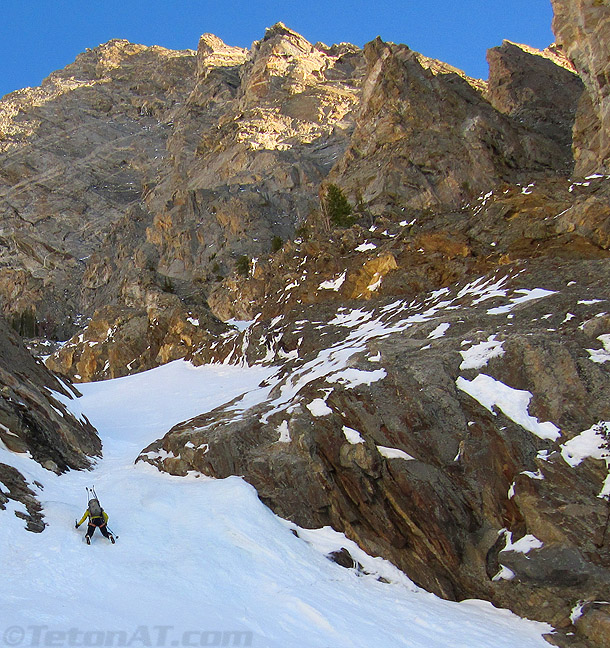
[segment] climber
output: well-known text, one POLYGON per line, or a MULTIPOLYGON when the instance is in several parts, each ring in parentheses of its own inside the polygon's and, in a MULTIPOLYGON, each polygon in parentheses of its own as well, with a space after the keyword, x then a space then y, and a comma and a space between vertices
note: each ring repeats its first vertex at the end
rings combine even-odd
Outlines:
POLYGON ((101 533, 114 544, 115 540, 114 536, 108 531, 107 527, 108 515, 102 508, 99 502, 96 498, 91 498, 88 503, 88 507, 80 521, 75 523, 75 528, 77 528, 89 517, 88 528, 85 537, 87 544, 91 544, 91 538, 96 528, 99 528, 101 533))

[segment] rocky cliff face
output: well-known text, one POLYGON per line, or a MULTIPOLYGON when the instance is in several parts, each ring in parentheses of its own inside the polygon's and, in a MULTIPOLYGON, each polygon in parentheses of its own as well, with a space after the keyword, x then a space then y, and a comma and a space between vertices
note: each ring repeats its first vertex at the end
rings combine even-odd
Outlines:
POLYGON ((573 66, 561 49, 552 46, 543 51, 535 50, 524 45, 504 41, 502 46, 490 49, 487 56, 490 72, 486 97, 496 110, 511 117, 534 132, 538 132, 563 147, 566 155, 572 144, 572 131, 577 105, 576 99, 582 94, 583 85, 573 66))
MULTIPOLYGON (((328 180, 339 183, 368 218, 407 209, 458 208, 504 181, 528 181, 544 173, 569 171, 572 159, 564 138, 553 135, 556 125, 568 132, 581 87, 574 74, 547 58, 519 48, 507 53, 500 77, 506 78, 509 58, 529 59, 540 89, 563 84, 562 112, 541 109, 531 91, 522 93, 518 110, 488 103, 486 84, 466 78, 459 70, 421 56, 406 47, 374 41, 362 51, 352 45, 313 45, 279 23, 248 51, 229 47, 211 35, 203 36, 197 51, 175 52, 114 41, 79 56, 73 65, 51 75, 41 87, 10 94, 0 102, 0 259, 4 269, 0 283, 1 310, 14 321, 34 321, 21 332, 66 338, 98 310, 109 305, 138 309, 163 291, 177 294, 188 307, 201 307, 231 274, 239 257, 256 258, 268 254, 274 241, 285 241, 318 209, 320 184, 328 180), (536 119, 521 119, 529 111, 536 119)), ((502 81, 494 81, 495 66, 490 79, 491 97, 502 81)))
MULTIPOLYGON (((421 295, 416 300, 384 299, 356 306, 310 305, 258 325, 226 341, 216 356, 275 362, 279 371, 254 397, 179 425, 143 452, 141 459, 173 474, 184 475, 191 470, 218 477, 241 474, 254 484, 263 500, 275 510, 305 526, 334 525, 373 552, 389 556, 419 584, 446 597, 461 599, 475 594, 564 628, 572 627, 568 616, 579 598, 601 596, 610 583, 608 543, 601 541, 608 505, 598 496, 607 485, 608 468, 603 460, 570 461, 581 434, 609 416, 610 375, 607 370, 607 260, 573 262, 543 259, 505 266, 472 282, 421 295), (506 538, 536 537, 536 550, 522 557, 506 538), (523 417, 509 409, 509 392, 523 397, 523 417)), ((208 361, 207 348, 198 359, 208 361)))
POLYGON ((114 41, 81 55, 74 64, 48 78, 40 88, 21 91, 6 97, 0 106, 2 130, 0 205, 3 261, 2 308, 6 315, 19 317, 33 309, 39 332, 63 337, 99 307, 114 303, 131 307, 144 291, 171 290, 195 304, 205 303, 206 288, 224 278, 240 255, 254 256, 270 251, 272 237, 288 238, 298 220, 307 216, 320 182, 348 142, 350 114, 358 99, 363 57, 354 46, 315 47, 283 26, 276 26, 249 52, 227 47, 212 36, 203 36, 198 52, 175 52, 114 41))
POLYGON ((607 206, 608 187, 605 175, 582 182, 573 182, 555 177, 521 186, 503 185, 458 210, 432 212, 428 210, 405 210, 402 215, 384 216, 374 219, 369 227, 358 225, 329 234, 315 231, 287 245, 278 253, 269 258, 259 259, 248 277, 226 283, 208 297, 212 308, 224 318, 251 320, 258 315, 265 319, 285 314, 301 304, 355 300, 370 300, 382 296, 415 297, 419 292, 442 288, 461 280, 519 260, 546 257, 567 259, 590 258, 607 258, 610 241, 610 212, 607 206))
MULTIPOLYGON (((84 469, 90 466, 92 457, 101 455, 101 444, 94 429, 86 419, 78 420, 68 411, 63 401, 75 398, 80 394, 68 384, 61 381, 30 355, 14 332, 0 318, 0 447, 13 453, 27 454, 47 469, 59 473, 70 469, 84 469)), ((36 490, 43 487, 39 484, 29 484, 21 473, 15 467, 0 462, 0 483, 5 487, 0 489, 0 509, 5 509, 9 500, 20 502, 26 507, 27 514, 18 511, 14 514, 24 518, 30 531, 43 531, 44 525, 41 507, 36 497, 36 490)))
POLYGON ((560 44, 577 69, 587 89, 580 104, 575 130, 574 145, 574 152, 576 163, 576 171, 580 176, 607 169, 610 155, 610 141, 608 137, 610 130, 609 69, 610 39, 610 25, 609 6, 606 0, 552 0, 554 12, 553 28, 560 44))
POLYGON ((561 635, 576 631, 590 645, 603 645, 604 612, 589 603, 575 627, 569 617, 578 600, 595 601, 608 585, 607 503, 602 495, 608 478, 602 422, 608 422, 608 253, 610 228, 607 175, 577 183, 555 177, 521 186, 503 185, 458 212, 407 211, 403 216, 381 216, 368 228, 357 226, 327 234, 310 232, 268 259, 260 259, 249 276, 212 295, 214 308, 226 316, 257 320, 244 332, 228 332, 213 345, 195 346, 190 355, 192 362, 266 362, 278 364, 278 375, 262 387, 253 407, 234 402, 229 407, 181 424, 143 452, 141 459, 175 475, 194 470, 213 476, 244 475, 273 509, 305 526, 334 525, 375 553, 387 554, 421 585, 447 597, 462 598, 475 594, 531 617, 551 621, 561 635), (596 439, 596 459, 579 460, 570 453, 589 435, 596 439), (530 401, 524 417, 514 414, 499 394, 505 392, 530 401), (525 556, 511 544, 523 538, 533 543, 525 556))
MULTIPOLYGON (((143 450, 140 459, 179 476, 193 470, 216 477, 243 474, 273 510, 305 526, 332 524, 370 551, 390 558, 423 586, 448 598, 484 597, 527 616, 554 623, 560 645, 605 647, 610 640, 607 609, 597 605, 610 585, 607 514, 610 407, 608 285, 610 234, 610 177, 602 172, 579 178, 575 174, 604 169, 603 38, 587 17, 605 26, 605 2, 557 3, 556 30, 562 44, 541 52, 508 41, 489 52, 490 80, 472 80, 455 68, 379 39, 365 46, 312 44, 279 23, 249 50, 230 47, 212 35, 204 34, 196 51, 175 52, 114 41, 86 53, 38 87, 7 95, 0 103, 0 305, 22 334, 75 335, 47 361, 49 367, 78 381, 118 377, 183 357, 195 362, 273 363, 277 374, 245 400, 179 425, 143 450), (338 185, 352 206, 352 224, 338 227, 322 204, 329 184, 338 185)), ((29 450, 52 468, 83 467, 99 449, 94 436, 47 409, 45 389, 26 410, 45 410, 58 438, 6 423, 7 446, 29 450)), ((29 383, 12 368, 5 377, 17 390, 29 383)), ((38 385, 56 379, 37 373, 38 385)))
MULTIPOLYGON (((83 314, 87 287, 96 282, 84 280, 93 255, 155 182, 167 155, 166 146, 168 125, 177 104, 191 88, 195 66, 195 52, 172 52, 158 48, 147 48, 122 41, 112 42, 80 55, 73 64, 47 78, 40 88, 22 90, 7 96, 0 103, 0 239, 3 269, 0 290, 3 311, 9 318, 33 311, 39 332, 66 337, 83 314)), ((100 272, 95 281, 102 284, 105 276, 100 272)), ((131 217, 137 224, 137 211, 131 217)))
MULTIPOLYGON (((458 207, 503 181, 521 181, 551 169, 570 172, 571 156, 569 149, 538 133, 525 127, 518 115, 512 119, 486 101, 480 87, 454 70, 431 65, 404 46, 383 43, 378 40, 364 47, 368 67, 354 133, 349 148, 330 174, 331 179, 339 183, 376 215, 410 207, 419 208, 458 207)), ((571 77, 566 100, 573 103, 581 91, 575 75, 552 63, 550 70, 539 70, 541 84, 555 84, 554 75, 571 77)), ((490 76, 491 92, 502 81, 490 76)), ((528 105, 536 102, 531 96, 528 105)), ((491 73, 499 71, 492 66, 491 73)))

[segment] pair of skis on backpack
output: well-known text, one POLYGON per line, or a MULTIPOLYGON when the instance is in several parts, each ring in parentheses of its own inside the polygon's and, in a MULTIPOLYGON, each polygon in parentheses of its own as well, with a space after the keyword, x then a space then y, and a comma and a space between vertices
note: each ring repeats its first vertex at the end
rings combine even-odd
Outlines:
POLYGON ((111 529, 107 526, 108 516, 100 505, 99 500, 94 487, 86 487, 88 504, 85 512, 80 521, 75 520, 75 528, 78 528, 85 520, 89 519, 87 532, 84 537, 89 546, 91 543, 91 539, 97 527, 101 532, 113 545, 119 536, 113 533, 111 529))

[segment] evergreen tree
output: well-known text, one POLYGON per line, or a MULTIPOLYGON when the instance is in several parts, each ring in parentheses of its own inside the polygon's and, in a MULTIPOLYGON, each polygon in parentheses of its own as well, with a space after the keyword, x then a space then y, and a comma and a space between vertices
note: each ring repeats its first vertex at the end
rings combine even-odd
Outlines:
POLYGON ((272 252, 276 252, 280 250, 283 246, 283 242, 282 238, 278 236, 274 236, 272 240, 271 245, 272 252))
POLYGON ((328 225, 332 224, 341 227, 349 227, 356 221, 352 214, 352 207, 342 191, 337 185, 331 184, 327 188, 322 202, 322 206, 326 221, 328 225))
POLYGON ((238 273, 243 276, 248 276, 250 269, 250 259, 245 255, 241 255, 237 260, 235 266, 238 273))

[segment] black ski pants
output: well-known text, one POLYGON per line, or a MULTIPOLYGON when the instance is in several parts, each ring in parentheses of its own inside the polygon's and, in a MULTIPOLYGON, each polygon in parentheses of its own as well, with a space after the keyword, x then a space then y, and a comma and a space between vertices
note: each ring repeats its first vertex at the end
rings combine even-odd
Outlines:
POLYGON ((88 528, 86 534, 87 537, 91 538, 96 528, 99 528, 100 531, 105 538, 110 539, 109 533, 107 529, 106 523, 100 526, 93 524, 89 523, 88 528))

